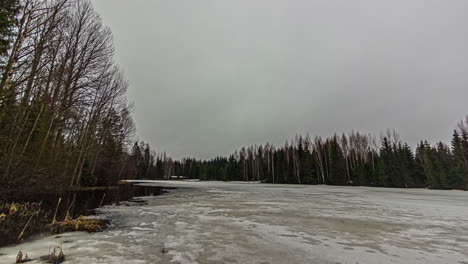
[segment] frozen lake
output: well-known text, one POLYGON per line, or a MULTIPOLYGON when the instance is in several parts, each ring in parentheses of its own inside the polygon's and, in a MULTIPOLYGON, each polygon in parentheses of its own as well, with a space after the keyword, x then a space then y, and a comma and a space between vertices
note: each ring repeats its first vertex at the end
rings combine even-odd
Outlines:
POLYGON ((78 232, 48 237, 19 245, 0 249, 0 263, 13 263, 17 252, 21 250, 34 258, 47 254, 50 245, 61 245, 69 263, 282 263, 468 263, 468 192, 450 191, 394 189, 377 188, 260 184, 252 183, 192 182, 147 182, 146 185, 181 187, 164 195, 144 198, 148 203, 143 205, 121 206, 107 206, 101 209, 102 214, 114 220, 110 228, 101 233, 89 234, 78 232))

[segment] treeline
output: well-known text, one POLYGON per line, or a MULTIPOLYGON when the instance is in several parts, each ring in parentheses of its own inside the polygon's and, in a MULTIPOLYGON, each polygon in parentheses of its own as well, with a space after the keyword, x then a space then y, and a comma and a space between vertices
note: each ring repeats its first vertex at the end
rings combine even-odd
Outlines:
POLYGON ((205 180, 240 181, 259 181, 271 183, 316 184, 372 186, 389 187, 427 187, 437 189, 467 189, 468 185, 468 115, 453 132, 451 147, 440 142, 432 147, 427 141, 419 142, 415 152, 405 143, 401 141, 397 133, 389 131, 378 140, 370 135, 353 132, 348 135, 334 136, 327 138, 316 137, 312 141, 309 136, 297 136, 290 142, 281 147, 277 148, 270 144, 243 148, 228 157, 218 157, 208 161, 198 161, 191 159, 187 159, 175 164, 174 174, 205 180))
POLYGON ((16 187, 52 186, 59 187, 85 185, 104 185, 113 184, 119 179, 129 176, 135 169, 132 164, 129 148, 134 129, 129 106, 125 95, 128 84, 122 72, 113 60, 114 50, 111 32, 102 22, 89 0, 4 0, 0 10, 0 186, 9 188, 16 187))
POLYGON ((187 158, 180 161, 179 160, 175 160, 170 157, 164 152, 158 153, 152 150, 149 144, 142 141, 140 143, 136 142, 134 144, 129 155, 128 162, 123 166, 129 166, 121 176, 126 179, 143 179, 156 180, 169 179, 172 177, 178 177, 183 176, 186 178, 198 179, 202 173, 201 168, 206 169, 205 163, 191 158, 187 158))

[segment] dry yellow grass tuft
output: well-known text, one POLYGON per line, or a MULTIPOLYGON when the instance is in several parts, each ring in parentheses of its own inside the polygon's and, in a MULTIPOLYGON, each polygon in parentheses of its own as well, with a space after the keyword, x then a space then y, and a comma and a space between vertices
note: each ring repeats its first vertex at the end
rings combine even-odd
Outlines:
POLYGON ((93 218, 88 217, 84 216, 80 216, 76 219, 67 218, 63 221, 51 224, 51 230, 56 233, 70 232, 75 231, 98 232, 102 231, 108 223, 109 221, 105 219, 93 218))

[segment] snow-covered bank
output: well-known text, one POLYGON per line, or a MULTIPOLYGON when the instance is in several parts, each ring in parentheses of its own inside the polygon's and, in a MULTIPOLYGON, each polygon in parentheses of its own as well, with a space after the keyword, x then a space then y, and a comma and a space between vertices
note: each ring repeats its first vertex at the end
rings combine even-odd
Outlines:
POLYGON ((147 181, 141 184, 174 187, 181 187, 165 195, 146 198, 149 204, 129 206, 108 206, 101 209, 103 214, 113 220, 113 226, 101 233, 90 234, 82 233, 72 233, 49 237, 12 247, 0 248, 0 263, 13 263, 17 252, 22 250, 34 259, 46 254, 50 244, 61 244, 67 259, 67 263, 461 263, 468 261, 468 193, 459 191, 441 191, 417 189, 412 190, 376 188, 232 183, 216 182, 186 182, 182 181, 164 182, 147 181))

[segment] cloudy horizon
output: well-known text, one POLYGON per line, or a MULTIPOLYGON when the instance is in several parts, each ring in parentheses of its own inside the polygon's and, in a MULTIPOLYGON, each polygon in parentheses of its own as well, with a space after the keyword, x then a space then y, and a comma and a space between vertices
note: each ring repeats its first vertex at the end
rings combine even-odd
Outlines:
POLYGON ((147 142, 157 151, 166 150, 174 159, 189 156, 203 159, 230 154, 241 147, 269 142, 279 146, 299 133, 325 137, 353 130, 378 135, 388 128, 395 129, 404 141, 413 146, 421 140, 450 142, 451 132, 458 121, 468 114, 468 68, 467 1, 428 1, 424 0, 398 1, 369 0, 351 1, 328 0, 318 1, 273 1, 261 0, 219 1, 211 0, 189 1, 142 1, 108 0, 93 0, 93 4, 113 33, 115 42, 117 60, 130 82, 129 97, 135 104, 134 118, 136 123, 138 139, 147 142))

